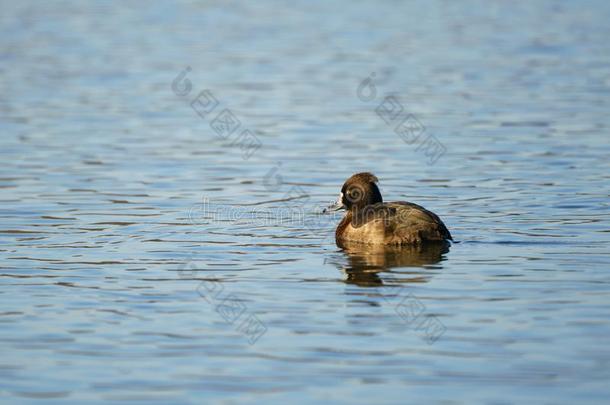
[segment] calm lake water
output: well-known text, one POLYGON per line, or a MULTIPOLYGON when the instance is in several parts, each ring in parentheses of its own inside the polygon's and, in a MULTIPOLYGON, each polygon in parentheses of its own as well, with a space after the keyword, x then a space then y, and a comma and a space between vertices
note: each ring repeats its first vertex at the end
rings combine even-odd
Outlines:
POLYGON ((0 401, 6 403, 284 403, 572 403, 603 403, 610 394, 610 209, 610 24, 610 3, 601 1, 477 2, 300 2, 287 7, 281 2, 3 2, 0 17, 0 324, 0 401), (339 250, 332 236, 339 217, 318 212, 336 197, 347 176, 364 170, 376 173, 385 199, 414 201, 441 215, 457 242, 448 250, 339 250))

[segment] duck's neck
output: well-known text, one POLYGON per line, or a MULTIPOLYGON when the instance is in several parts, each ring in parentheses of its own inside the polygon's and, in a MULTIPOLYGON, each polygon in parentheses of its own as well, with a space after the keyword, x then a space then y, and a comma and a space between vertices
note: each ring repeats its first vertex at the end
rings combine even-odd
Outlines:
POLYGON ((370 205, 383 202, 383 199, 379 190, 376 184, 374 183, 373 183, 371 188, 371 192, 369 195, 368 201, 368 205, 370 205))

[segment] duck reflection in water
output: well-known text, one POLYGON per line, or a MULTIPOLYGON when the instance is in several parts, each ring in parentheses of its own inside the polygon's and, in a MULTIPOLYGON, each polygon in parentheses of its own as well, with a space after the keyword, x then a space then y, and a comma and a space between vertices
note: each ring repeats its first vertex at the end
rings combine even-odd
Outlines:
MULTIPOLYGON (((441 243, 422 245, 392 246, 384 245, 366 245, 345 241, 337 244, 345 254, 347 264, 344 259, 338 265, 339 269, 345 274, 347 283, 365 287, 384 285, 380 273, 389 271, 393 268, 406 267, 423 267, 441 262, 444 254, 449 251, 449 243, 441 243)), ((409 282, 426 282, 428 277, 422 274, 412 278, 409 282)))

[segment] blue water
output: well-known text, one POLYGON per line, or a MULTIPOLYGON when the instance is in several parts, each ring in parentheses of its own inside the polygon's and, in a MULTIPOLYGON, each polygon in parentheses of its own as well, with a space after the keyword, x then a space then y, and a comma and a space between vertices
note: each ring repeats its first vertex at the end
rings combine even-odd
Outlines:
POLYGON ((610 137, 610 6, 603 1, 475 2, 246 2, 4 2, 0 6, 0 401, 4 403, 310 403, 605 403, 610 393, 610 274, 610 137), (385 200, 412 200, 441 215, 457 242, 447 251, 340 250, 333 241, 338 215, 318 215, 337 196, 345 178, 363 169, 377 174, 385 200))

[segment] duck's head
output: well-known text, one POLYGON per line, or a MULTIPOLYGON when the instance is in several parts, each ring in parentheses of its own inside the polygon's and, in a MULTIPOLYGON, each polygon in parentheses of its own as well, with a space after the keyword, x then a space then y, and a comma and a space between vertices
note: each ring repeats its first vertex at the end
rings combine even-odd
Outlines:
POLYGON ((344 182, 338 201, 328 209, 336 211, 341 209, 356 210, 363 208, 369 205, 383 202, 382 197, 377 185, 378 180, 376 176, 368 172, 361 172, 353 175, 344 182))

